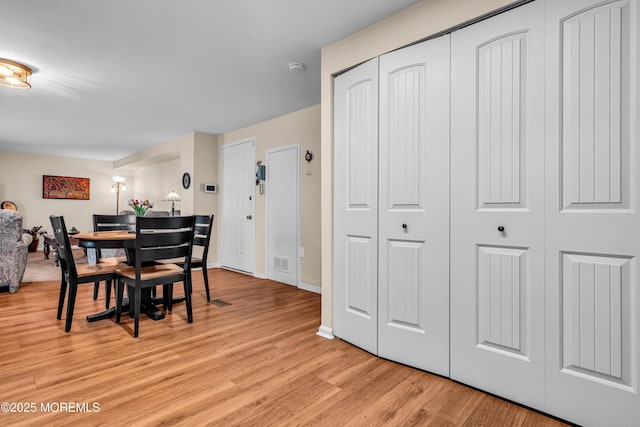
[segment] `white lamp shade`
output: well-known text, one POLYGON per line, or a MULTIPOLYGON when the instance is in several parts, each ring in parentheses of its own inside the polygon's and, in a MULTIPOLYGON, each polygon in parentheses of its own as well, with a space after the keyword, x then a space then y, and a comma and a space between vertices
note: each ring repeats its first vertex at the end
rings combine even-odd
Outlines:
POLYGON ((181 197, 176 193, 172 191, 168 194, 162 199, 164 201, 179 202, 181 201, 181 197))

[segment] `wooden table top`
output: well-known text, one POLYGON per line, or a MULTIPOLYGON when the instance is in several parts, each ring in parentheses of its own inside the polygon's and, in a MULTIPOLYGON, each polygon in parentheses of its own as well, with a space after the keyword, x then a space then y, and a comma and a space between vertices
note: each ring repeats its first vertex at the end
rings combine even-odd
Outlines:
POLYGON ((78 233, 72 236, 76 239, 81 240, 98 241, 121 240, 136 240, 136 233, 131 233, 127 230, 115 230, 113 231, 84 232, 78 233))

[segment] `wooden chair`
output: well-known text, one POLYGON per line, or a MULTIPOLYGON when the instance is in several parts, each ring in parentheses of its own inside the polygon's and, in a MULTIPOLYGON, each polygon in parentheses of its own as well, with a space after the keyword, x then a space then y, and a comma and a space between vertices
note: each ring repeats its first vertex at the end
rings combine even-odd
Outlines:
POLYGON ((106 262, 95 264, 82 265, 76 266, 70 244, 66 226, 63 217, 51 215, 50 220, 53 230, 58 248, 60 260, 59 260, 62 276, 58 306, 57 313, 57 319, 61 319, 65 297, 68 289, 67 308, 67 312, 65 324, 65 332, 70 332, 72 321, 78 284, 91 283, 98 281, 107 281, 107 287, 111 287, 111 283, 116 277, 117 262, 106 262))
POLYGON ((182 217, 136 217, 135 266, 120 265, 117 270, 118 276, 116 291, 116 322, 120 323, 124 285, 128 285, 130 310, 133 310, 134 324, 134 337, 138 337, 140 312, 143 289, 163 285, 163 297, 171 308, 173 282, 183 282, 188 323, 193 323, 191 299, 191 284, 190 261, 192 254, 195 216, 184 216, 182 217), (172 263, 158 263, 158 261, 180 257, 185 261, 182 267, 172 263))
MULTIPOLYGON (((129 230, 135 231, 136 218, 135 214, 131 215, 127 214, 109 215, 93 214, 93 231, 129 230)), ((97 249, 97 257, 102 262, 122 262, 126 261, 126 254, 123 249, 97 249)), ((109 308, 111 296, 111 286, 105 286, 105 308, 109 308)), ((94 282, 93 300, 97 300, 99 291, 99 286, 100 282, 94 282)))
MULTIPOLYGON (((202 257, 198 257, 192 254, 190 267, 191 269, 201 267, 203 275, 207 300, 209 302, 211 301, 210 296, 210 291, 208 279, 207 260, 209 245, 212 229, 214 215, 195 215, 195 228, 193 245, 203 247, 202 257)), ((180 259, 175 259, 164 261, 174 263, 179 266, 183 266, 184 260, 180 259)))

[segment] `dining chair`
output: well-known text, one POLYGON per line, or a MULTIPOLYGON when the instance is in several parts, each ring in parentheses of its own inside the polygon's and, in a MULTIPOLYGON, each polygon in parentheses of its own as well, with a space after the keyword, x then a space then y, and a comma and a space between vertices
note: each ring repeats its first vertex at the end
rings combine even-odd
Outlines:
POLYGON ((50 221, 52 226, 58 249, 59 257, 59 263, 61 270, 61 282, 57 313, 57 319, 61 320, 65 297, 68 292, 67 305, 67 312, 65 324, 65 332, 69 332, 71 328, 78 284, 93 283, 97 281, 107 281, 107 287, 111 287, 111 283, 116 277, 117 262, 103 262, 95 264, 86 264, 76 265, 74 260, 64 219, 62 216, 50 215, 50 221))
MULTIPOLYGON (((135 231, 136 218, 135 214, 131 215, 127 214, 111 215, 93 214, 93 231, 100 231, 127 230, 135 231)), ((106 249, 97 249, 97 258, 104 262, 122 262, 126 261, 126 251, 122 248, 106 249)), ((111 286, 105 286, 105 308, 109 308, 111 296, 111 286)), ((93 300, 97 300, 99 291, 99 286, 100 282, 94 282, 93 300)))
MULTIPOLYGON (((214 215, 195 215, 195 227, 193 245, 198 246, 203 248, 201 258, 192 253, 190 265, 191 269, 201 267, 203 275, 207 300, 209 302, 211 301, 210 296, 210 291, 208 278, 207 259, 214 215)), ((172 260, 166 260, 166 262, 172 262, 181 267, 184 263, 184 259, 174 259, 172 260)))
POLYGON ((191 299, 191 283, 190 260, 192 254, 195 216, 183 216, 181 217, 136 217, 135 261, 133 265, 119 264, 117 271, 118 276, 116 290, 116 322, 119 323, 121 318, 124 285, 128 285, 130 310, 133 310, 134 324, 134 337, 138 338, 142 289, 152 288, 158 285, 163 285, 163 296, 170 308, 174 282, 183 282, 188 324, 193 322, 191 299), (159 263, 158 261, 180 257, 185 261, 181 267, 172 263, 159 263))

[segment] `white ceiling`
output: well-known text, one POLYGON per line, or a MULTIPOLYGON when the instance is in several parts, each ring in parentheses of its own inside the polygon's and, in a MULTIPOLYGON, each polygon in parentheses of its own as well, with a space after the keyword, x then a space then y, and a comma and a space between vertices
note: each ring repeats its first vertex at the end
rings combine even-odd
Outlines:
POLYGON ((35 0, 0 0, 0 57, 24 63, 33 69, 32 89, 22 90, 0 87, 0 150, 25 152, 107 160, 115 160, 192 131, 220 134, 319 103, 320 99, 320 49, 416 2, 412 0, 35 0), (293 73, 289 71, 290 62, 305 62, 306 71, 293 73))

